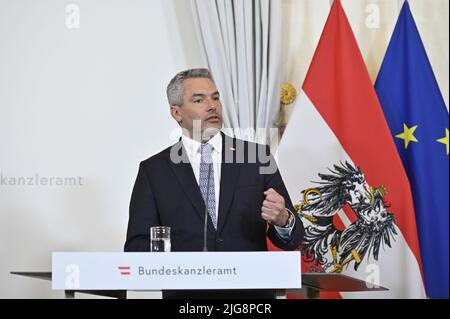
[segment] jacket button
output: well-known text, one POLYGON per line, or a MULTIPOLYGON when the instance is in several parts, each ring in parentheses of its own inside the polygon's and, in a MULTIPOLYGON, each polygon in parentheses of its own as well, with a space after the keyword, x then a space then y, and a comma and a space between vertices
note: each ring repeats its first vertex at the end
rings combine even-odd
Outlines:
POLYGON ((216 241, 216 243, 221 244, 223 241, 223 239, 221 238, 217 238, 216 241))

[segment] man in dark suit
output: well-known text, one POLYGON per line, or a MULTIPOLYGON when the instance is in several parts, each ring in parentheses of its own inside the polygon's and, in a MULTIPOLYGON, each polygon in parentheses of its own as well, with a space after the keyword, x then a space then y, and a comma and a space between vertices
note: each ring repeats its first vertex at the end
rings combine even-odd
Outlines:
MULTIPOLYGON (((159 225, 171 227, 171 251, 202 251, 204 247, 205 212, 208 214, 206 243, 208 251, 267 251, 266 235, 276 247, 286 250, 294 250, 298 248, 304 235, 304 228, 294 209, 274 160, 267 146, 247 142, 229 137, 221 132, 222 124, 222 107, 219 94, 209 70, 204 69, 194 69, 178 73, 168 85, 167 92, 172 117, 176 120, 184 131, 179 142, 141 163, 131 198, 129 221, 125 251, 150 251, 150 242, 149 237, 150 227, 159 225)), ((258 291, 203 291, 189 292, 163 292, 163 298, 198 298, 243 297, 256 298, 273 297, 273 293, 258 291)))

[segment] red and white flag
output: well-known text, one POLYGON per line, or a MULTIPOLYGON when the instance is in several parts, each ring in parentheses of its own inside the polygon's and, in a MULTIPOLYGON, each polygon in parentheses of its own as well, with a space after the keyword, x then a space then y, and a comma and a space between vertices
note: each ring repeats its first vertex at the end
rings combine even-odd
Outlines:
POLYGON ((386 287, 390 291, 373 291, 361 293, 341 293, 344 298, 425 298, 421 269, 421 263, 413 204, 409 182, 396 148, 368 73, 349 23, 339 0, 335 0, 314 56, 301 92, 298 98, 288 125, 278 148, 278 160, 281 172, 292 200, 299 205, 299 211, 306 228, 306 239, 302 247, 304 272, 318 271, 339 273, 365 280, 369 285, 386 287))

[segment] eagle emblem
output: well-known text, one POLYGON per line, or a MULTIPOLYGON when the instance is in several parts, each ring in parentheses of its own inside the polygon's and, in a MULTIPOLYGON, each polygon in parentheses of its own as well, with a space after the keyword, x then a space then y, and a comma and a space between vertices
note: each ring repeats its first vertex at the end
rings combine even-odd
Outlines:
POLYGON ((295 207, 298 213, 304 222, 306 234, 305 239, 300 248, 305 262, 312 262, 324 272, 340 273, 346 267, 352 264, 356 272, 363 259, 372 257, 377 261, 381 249, 387 246, 391 249, 391 243, 397 234, 394 216, 388 211, 389 207, 384 198, 387 193, 383 185, 375 189, 367 183, 364 175, 360 168, 346 162, 333 165, 333 169, 329 169, 329 173, 325 174, 319 173, 320 181, 314 182, 318 187, 302 190, 303 199, 300 204, 295 207), (353 219, 346 218, 343 211, 353 213, 353 219))

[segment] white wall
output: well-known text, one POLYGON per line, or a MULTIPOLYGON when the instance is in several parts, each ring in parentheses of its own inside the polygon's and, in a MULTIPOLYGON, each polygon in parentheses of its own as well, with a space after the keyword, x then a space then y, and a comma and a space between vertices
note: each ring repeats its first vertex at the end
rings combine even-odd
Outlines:
POLYGON ((52 292, 47 282, 8 275, 10 271, 50 271, 52 251, 119 251, 123 249, 126 231, 129 199, 140 161, 161 150, 171 144, 170 133, 177 125, 169 116, 165 93, 165 87, 172 76, 181 69, 201 65, 193 31, 189 29, 189 15, 182 15, 184 2, 162 0, 86 0, 72 1, 50 0, 0 0, 0 173, 5 180, 0 185, 0 298, 62 298, 62 292, 52 292), (41 177, 81 177, 82 186, 11 185, 11 178, 17 183, 19 177, 34 177, 36 173, 41 177), (80 29, 66 29, 66 4, 76 3, 80 9, 80 29), (181 23, 183 34, 178 31, 181 23))

